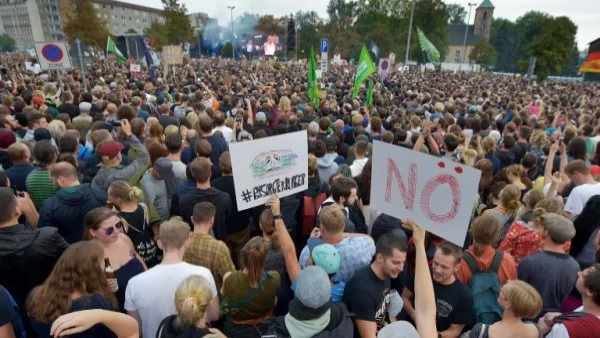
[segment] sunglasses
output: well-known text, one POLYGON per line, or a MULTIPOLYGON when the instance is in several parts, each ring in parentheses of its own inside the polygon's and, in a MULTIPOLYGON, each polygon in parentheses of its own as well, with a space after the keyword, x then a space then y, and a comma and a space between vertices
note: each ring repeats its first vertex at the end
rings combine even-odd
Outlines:
POLYGON ((105 229, 105 235, 108 236, 112 235, 116 229, 121 229, 123 226, 123 221, 119 220, 115 225, 105 229))

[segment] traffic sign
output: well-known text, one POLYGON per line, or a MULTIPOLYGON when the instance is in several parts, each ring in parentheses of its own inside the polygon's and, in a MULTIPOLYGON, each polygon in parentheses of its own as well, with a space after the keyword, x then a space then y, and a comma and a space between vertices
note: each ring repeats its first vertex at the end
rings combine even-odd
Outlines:
POLYGON ((71 61, 68 52, 67 46, 65 42, 35 42, 35 49, 41 69, 44 70, 56 70, 71 69, 72 67, 71 61))
POLYGON ((328 53, 328 39, 324 38, 322 38, 321 41, 321 53, 328 53))

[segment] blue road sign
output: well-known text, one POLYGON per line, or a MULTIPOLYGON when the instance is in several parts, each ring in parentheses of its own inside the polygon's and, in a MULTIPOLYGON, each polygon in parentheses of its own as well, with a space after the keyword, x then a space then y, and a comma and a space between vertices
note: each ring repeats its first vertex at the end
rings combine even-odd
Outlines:
POLYGON ((321 52, 323 53, 327 53, 328 51, 328 39, 323 38, 322 40, 321 38, 321 52))

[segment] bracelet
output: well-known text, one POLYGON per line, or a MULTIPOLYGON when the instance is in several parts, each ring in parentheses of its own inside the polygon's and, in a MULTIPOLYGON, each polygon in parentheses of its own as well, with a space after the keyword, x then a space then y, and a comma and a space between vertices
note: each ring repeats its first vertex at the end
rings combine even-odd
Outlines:
POLYGON ((276 216, 274 213, 273 218, 274 220, 281 219, 282 219, 282 218, 281 214, 277 214, 276 216))

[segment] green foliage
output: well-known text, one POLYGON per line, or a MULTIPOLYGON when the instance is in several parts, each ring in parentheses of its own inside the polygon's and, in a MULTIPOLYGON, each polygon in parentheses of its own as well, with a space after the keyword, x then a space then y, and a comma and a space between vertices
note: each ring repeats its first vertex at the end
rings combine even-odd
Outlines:
POLYGON ((515 25, 512 21, 505 19, 500 18, 492 20, 492 23, 490 33, 490 43, 498 53, 497 60, 495 64, 495 70, 512 73, 517 71, 516 66, 517 64, 514 58, 516 43, 516 29, 515 25))
POLYGON ((0 52, 11 52, 15 51, 16 47, 16 43, 14 39, 9 35, 5 33, 0 35, 0 52))
MULTIPOLYGON (((445 4, 440 0, 415 0, 414 14, 409 59, 422 63, 427 62, 427 57, 422 53, 417 34, 416 25, 418 25, 426 36, 435 46, 443 59, 447 53, 448 49, 448 41, 449 29, 447 24, 448 20, 448 13, 445 4)), ((405 15, 405 29, 402 37, 400 37, 401 41, 406 41, 408 24, 410 15, 410 2, 407 2, 408 10, 404 11, 405 15)), ((405 45, 401 50, 405 51, 405 45)))
POLYGON ((528 52, 528 47, 537 36, 541 34, 542 30, 544 29, 551 17, 549 14, 537 11, 530 11, 515 20, 516 33, 515 42, 515 47, 513 55, 513 61, 517 64, 518 70, 522 72, 526 71, 530 56, 528 52))
POLYGON ((297 45, 300 52, 301 50, 310 51, 311 46, 317 47, 320 43, 320 31, 322 34, 324 27, 323 21, 315 11, 298 11, 294 16, 295 22, 297 29, 296 33, 297 45))
POLYGON ((256 31, 271 35, 281 35, 285 34, 286 24, 287 20, 283 17, 277 18, 272 15, 264 15, 260 17, 257 23, 254 27, 256 31))
POLYGON ((105 46, 109 32, 105 21, 98 16, 91 0, 71 1, 71 5, 64 9, 65 11, 65 19, 64 32, 69 42, 73 43, 78 36, 82 42, 87 45, 102 48, 105 46))
POLYGON ((159 49, 163 46, 170 44, 167 37, 165 24, 157 21, 152 21, 149 27, 144 30, 144 35, 149 38, 153 39, 153 46, 159 49))
POLYGON ((174 44, 174 45, 195 40, 195 33, 187 14, 187 7, 178 0, 161 0, 164 7, 162 14, 165 20, 164 27, 164 32, 168 44, 174 44))
POLYGON ((191 19, 194 24, 191 25, 194 26, 192 27, 201 29, 205 27, 208 22, 209 18, 208 14, 202 12, 198 12, 198 13, 193 14, 191 19))
POLYGON ((127 30, 126 33, 129 34, 138 34, 138 33, 135 29, 131 28, 127 30))
POLYGON ((494 48, 489 42, 484 39, 480 39, 474 46, 469 54, 468 58, 475 63, 487 68, 491 66, 495 65, 498 54, 494 48))
POLYGON ((329 17, 329 28, 335 29, 346 30, 351 29, 353 24, 356 17, 357 8, 358 4, 356 1, 334 0, 330 0, 327 8, 327 12, 329 17))
POLYGON ((465 21, 467 14, 466 8, 459 4, 447 4, 446 7, 449 19, 448 23, 453 24, 464 24, 466 20, 465 21))
POLYGON ((575 42, 575 38, 577 31, 577 27, 569 18, 563 16, 546 20, 542 33, 536 36, 527 49, 528 55, 537 57, 535 72, 536 75, 542 78, 555 74, 561 74, 564 67, 572 56, 574 48, 576 48, 575 42))
POLYGON ((233 54, 233 46, 231 42, 227 42, 220 51, 220 56, 222 57, 231 58, 233 54))

